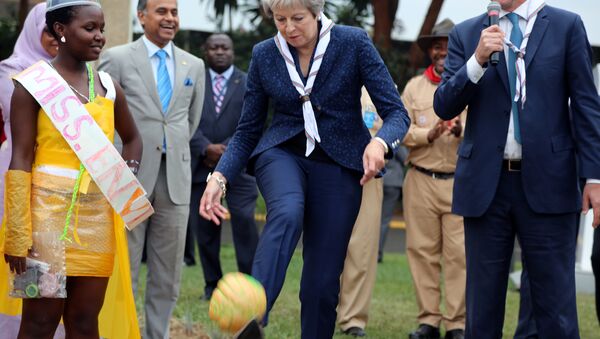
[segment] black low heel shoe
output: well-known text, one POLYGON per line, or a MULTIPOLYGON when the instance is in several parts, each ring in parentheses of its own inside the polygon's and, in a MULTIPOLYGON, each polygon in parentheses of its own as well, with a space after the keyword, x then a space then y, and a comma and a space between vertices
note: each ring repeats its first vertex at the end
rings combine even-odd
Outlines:
POLYGON ((257 320, 253 319, 243 328, 237 333, 232 337, 235 339, 264 339, 264 334, 263 330, 257 320))

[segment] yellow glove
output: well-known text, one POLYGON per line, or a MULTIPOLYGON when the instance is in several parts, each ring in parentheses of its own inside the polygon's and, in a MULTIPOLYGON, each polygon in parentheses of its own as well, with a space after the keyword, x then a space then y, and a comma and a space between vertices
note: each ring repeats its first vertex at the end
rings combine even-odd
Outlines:
POLYGON ((6 230, 4 248, 4 253, 14 256, 23 257, 27 256, 28 252, 32 245, 32 230, 31 207, 31 183, 32 178, 31 173, 20 170, 10 170, 6 172, 5 183, 5 206, 6 230))

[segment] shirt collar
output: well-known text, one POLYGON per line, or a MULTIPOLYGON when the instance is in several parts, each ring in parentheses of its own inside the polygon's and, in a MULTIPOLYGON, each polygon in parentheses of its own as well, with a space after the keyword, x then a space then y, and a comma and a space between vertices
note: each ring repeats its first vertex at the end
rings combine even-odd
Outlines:
MULTIPOLYGON (((161 49, 147 38, 145 35, 142 35, 142 39, 147 49, 148 53, 148 57, 151 58, 154 56, 157 51, 161 49)), ((169 42, 166 46, 162 48, 167 54, 169 59, 173 59, 173 45, 172 41, 169 41, 169 42)))
MULTIPOLYGON (((222 75, 224 78, 226 84, 232 75, 234 70, 234 66, 232 64, 229 68, 219 75, 222 75)), ((211 77, 211 80, 214 82, 216 76, 220 74, 216 72, 213 69, 209 68, 209 72, 211 77)))

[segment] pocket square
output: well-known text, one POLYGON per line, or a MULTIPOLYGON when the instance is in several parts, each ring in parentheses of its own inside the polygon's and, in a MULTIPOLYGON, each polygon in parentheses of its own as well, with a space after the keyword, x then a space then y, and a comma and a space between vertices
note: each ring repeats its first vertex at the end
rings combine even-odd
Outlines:
POLYGON ((184 81, 184 86, 193 86, 194 83, 192 79, 188 77, 188 79, 187 77, 184 81))

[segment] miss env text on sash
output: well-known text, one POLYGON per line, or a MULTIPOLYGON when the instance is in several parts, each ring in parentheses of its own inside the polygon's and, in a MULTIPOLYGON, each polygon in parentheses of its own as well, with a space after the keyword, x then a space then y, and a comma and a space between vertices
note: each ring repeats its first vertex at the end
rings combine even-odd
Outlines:
POLYGON ((40 61, 14 77, 34 98, 39 104, 74 152, 115 211, 123 220, 130 231, 155 212, 146 196, 146 192, 113 145, 93 119, 64 79, 46 61, 40 61))

